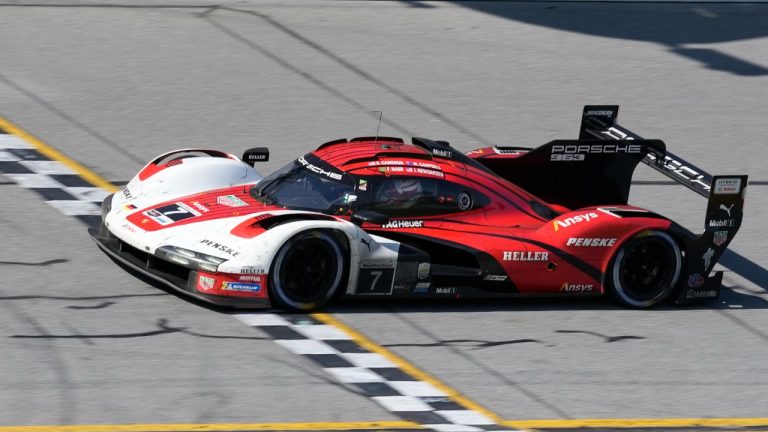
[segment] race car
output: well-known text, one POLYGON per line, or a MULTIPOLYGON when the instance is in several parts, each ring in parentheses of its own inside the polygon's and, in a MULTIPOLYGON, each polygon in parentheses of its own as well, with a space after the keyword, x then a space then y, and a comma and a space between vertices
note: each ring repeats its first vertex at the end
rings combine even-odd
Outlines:
POLYGON ((413 137, 411 144, 392 137, 365 137, 329 141, 264 178, 253 167, 269 158, 268 148, 247 149, 242 158, 218 150, 190 149, 171 151, 152 160, 121 190, 102 202, 102 225, 89 231, 99 247, 116 261, 185 294, 219 305, 239 308, 274 307, 300 311, 317 310, 336 297, 387 298, 449 298, 559 296, 585 297, 608 294, 628 308, 649 308, 668 300, 679 303, 718 298, 723 272, 710 272, 741 226, 747 175, 713 176, 667 151, 663 141, 644 139, 616 123, 619 106, 585 106, 578 140, 556 140, 536 148, 493 146, 462 153, 445 142, 413 137), (627 204, 633 171, 641 161, 708 199, 704 232, 696 235, 662 215, 627 204))

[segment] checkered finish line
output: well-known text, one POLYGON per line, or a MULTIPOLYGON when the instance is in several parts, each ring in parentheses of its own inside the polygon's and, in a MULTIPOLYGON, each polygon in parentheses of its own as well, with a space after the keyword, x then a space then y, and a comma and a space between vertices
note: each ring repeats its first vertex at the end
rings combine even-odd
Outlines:
POLYGON ((0 173, 4 177, 22 187, 36 192, 43 198, 45 202, 65 215, 75 217, 90 225, 98 225, 100 218, 100 203, 110 192, 94 186, 61 162, 49 159, 35 148, 20 138, 0 129, 0 173))
POLYGON ((324 324, 309 315, 291 314, 280 315, 267 313, 251 314, 237 313, 235 317, 246 324, 264 332, 279 345, 314 362, 333 378, 351 388, 359 394, 372 400, 404 420, 414 422, 439 432, 466 432, 505 431, 510 429, 498 425, 491 419, 481 413, 468 409, 453 401, 443 392, 432 385, 412 377, 380 354, 371 352, 357 344, 350 335, 336 327, 324 324))

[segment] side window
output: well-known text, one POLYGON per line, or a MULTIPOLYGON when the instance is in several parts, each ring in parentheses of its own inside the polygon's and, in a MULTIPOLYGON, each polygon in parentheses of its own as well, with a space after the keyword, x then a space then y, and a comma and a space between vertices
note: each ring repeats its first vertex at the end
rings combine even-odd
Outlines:
POLYGON ((486 197, 468 188, 458 184, 439 179, 416 177, 393 177, 375 177, 366 180, 368 192, 368 199, 360 203, 360 208, 373 210, 392 217, 426 216, 467 211, 486 205, 489 201, 486 197))

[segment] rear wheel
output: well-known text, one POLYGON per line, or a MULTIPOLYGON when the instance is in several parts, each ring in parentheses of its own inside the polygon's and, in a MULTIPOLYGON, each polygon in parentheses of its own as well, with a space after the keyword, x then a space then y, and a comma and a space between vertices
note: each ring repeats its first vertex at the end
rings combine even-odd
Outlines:
POLYGON ((613 261, 608 274, 611 291, 615 299, 623 305, 634 308, 650 308, 664 301, 672 292, 678 280, 682 265, 682 256, 679 246, 668 233, 652 230, 642 232, 629 240, 620 248, 613 261))
POLYGON ((274 260, 270 274, 270 293, 275 304, 286 309, 305 311, 313 310, 322 307, 332 298, 342 283, 345 267, 344 252, 337 239, 331 234, 324 231, 315 230, 300 233, 291 238, 279 249, 274 260))

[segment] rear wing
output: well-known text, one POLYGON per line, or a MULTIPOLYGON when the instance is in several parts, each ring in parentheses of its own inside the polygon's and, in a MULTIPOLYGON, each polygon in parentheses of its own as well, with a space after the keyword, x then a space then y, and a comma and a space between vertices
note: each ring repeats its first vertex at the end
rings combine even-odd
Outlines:
MULTIPOLYGON (((708 199, 711 188, 713 177, 703 170, 668 151, 664 152, 651 151, 640 161, 652 168, 708 199)), ((579 135, 579 139, 616 140, 642 140, 643 138, 616 123, 619 105, 588 105, 584 107, 579 135)))
MULTIPOLYGON (((707 298, 718 298, 723 272, 715 272, 712 276, 708 276, 711 271, 741 226, 743 215, 744 198, 748 180, 747 175, 714 176, 668 151, 661 152, 651 148, 641 162, 708 199, 705 221, 705 232, 695 236, 683 227, 676 227, 681 233, 685 243, 687 258, 681 274, 680 289, 675 302, 686 303, 707 298)), ((623 142, 637 140, 644 140, 640 136, 617 124, 618 105, 591 105, 584 107, 579 137, 580 140, 615 140, 623 142)))

